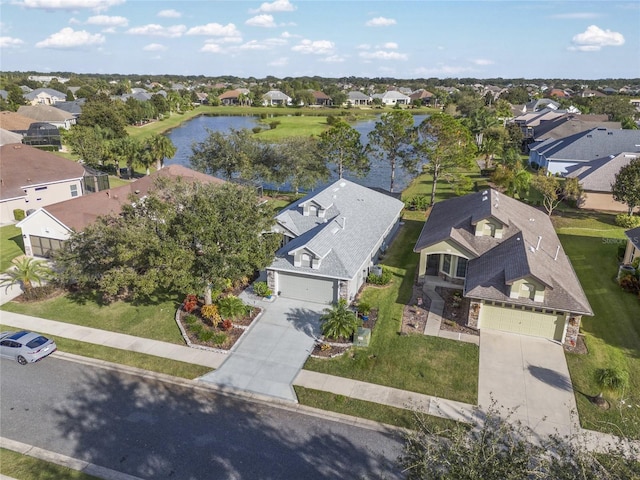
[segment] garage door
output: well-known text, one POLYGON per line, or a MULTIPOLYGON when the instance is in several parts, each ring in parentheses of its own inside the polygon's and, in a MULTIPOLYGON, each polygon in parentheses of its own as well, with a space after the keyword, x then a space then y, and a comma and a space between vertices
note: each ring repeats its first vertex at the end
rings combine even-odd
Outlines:
POLYGON ((481 311, 479 325, 481 329, 486 328, 552 339, 561 341, 565 322, 564 315, 545 314, 541 313, 504 308, 490 305, 483 305, 481 311))
POLYGON ((336 280, 298 275, 278 273, 278 289, 282 297, 292 298, 317 303, 332 304, 337 298, 337 282, 336 280))

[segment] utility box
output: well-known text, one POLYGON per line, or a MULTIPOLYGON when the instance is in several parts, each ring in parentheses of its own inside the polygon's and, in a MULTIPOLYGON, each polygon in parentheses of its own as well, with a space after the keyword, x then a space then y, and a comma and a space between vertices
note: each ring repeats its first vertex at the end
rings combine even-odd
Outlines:
POLYGON ((375 265, 371 267, 371 273, 376 276, 382 276, 382 267, 379 265, 375 265))
POLYGON ((354 336, 354 345, 360 347, 366 347, 369 345, 371 336, 371 329, 367 328, 359 327, 354 336))

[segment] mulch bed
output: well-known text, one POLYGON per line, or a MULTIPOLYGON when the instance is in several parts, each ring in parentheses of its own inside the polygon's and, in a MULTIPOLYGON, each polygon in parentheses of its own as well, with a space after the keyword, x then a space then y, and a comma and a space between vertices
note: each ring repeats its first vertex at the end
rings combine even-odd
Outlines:
POLYGON ((441 330, 445 330, 479 336, 479 331, 470 327, 466 326, 470 304, 470 299, 461 297, 456 298, 455 293, 457 292, 461 293, 462 289, 440 287, 436 287, 436 291, 444 300, 443 320, 441 324, 441 330))
MULTIPOLYGON (((339 339, 325 339, 325 342, 316 342, 312 351, 311 356, 319 358, 331 358, 342 355, 349 350, 352 346, 351 340, 339 339)), ((369 314, 367 321, 363 321, 362 327, 369 328, 373 333, 378 317, 378 313, 377 309, 372 309, 369 314)))
POLYGON ((411 333, 423 334, 425 329, 430 306, 431 304, 431 300, 423 291, 422 286, 414 285, 411 299, 408 304, 404 306, 401 330, 401 334, 413 334, 411 333))
POLYGON ((565 344, 564 347, 565 351, 572 353, 581 354, 587 354, 588 350, 582 334, 578 334, 577 341, 574 346, 570 346, 569 344, 565 344))

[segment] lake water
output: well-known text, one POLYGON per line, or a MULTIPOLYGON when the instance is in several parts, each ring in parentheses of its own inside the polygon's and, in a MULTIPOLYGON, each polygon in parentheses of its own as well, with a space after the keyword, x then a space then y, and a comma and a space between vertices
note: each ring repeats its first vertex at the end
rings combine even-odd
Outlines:
MULTIPOLYGON (((204 141, 207 138, 209 131, 217 131, 228 132, 232 129, 251 129, 259 124, 257 116, 199 116, 170 131, 167 135, 172 141, 177 150, 173 158, 164 163, 168 165, 179 164, 190 168, 190 157, 192 153, 192 144, 204 141)), ((390 182, 390 166, 388 162, 372 159, 369 174, 361 178, 344 175, 344 177, 359 184, 369 187, 388 189, 390 182)), ((374 128, 377 120, 371 119, 353 124, 354 128, 361 134, 361 140, 364 145, 368 144, 367 136, 374 128)), ((400 192, 410 183, 411 177, 402 168, 396 167, 395 191, 400 192)), ((271 185, 265 183, 264 188, 288 190, 288 185, 271 185)), ((417 125, 425 119, 427 115, 415 115, 413 124, 417 125)), ((318 184, 316 188, 320 188, 335 181, 338 177, 333 174, 328 182, 318 184)))

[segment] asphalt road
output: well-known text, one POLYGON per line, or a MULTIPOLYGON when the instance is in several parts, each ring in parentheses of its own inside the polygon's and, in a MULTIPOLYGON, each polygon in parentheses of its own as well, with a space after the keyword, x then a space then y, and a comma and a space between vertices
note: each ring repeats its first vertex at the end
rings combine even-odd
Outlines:
POLYGON ((5 359, 0 360, 0 432, 2 436, 143 478, 154 479, 357 479, 402 478, 394 462, 401 450, 401 439, 396 431, 381 432, 251 402, 245 400, 56 358, 50 357, 41 362, 23 366, 5 359))

